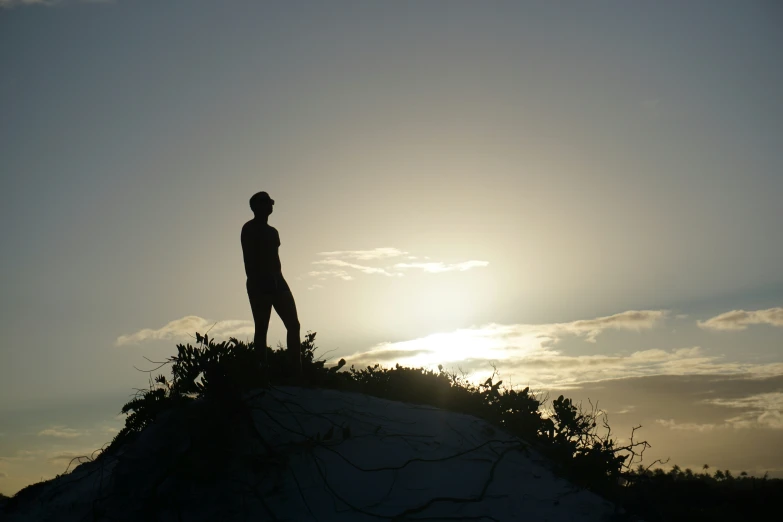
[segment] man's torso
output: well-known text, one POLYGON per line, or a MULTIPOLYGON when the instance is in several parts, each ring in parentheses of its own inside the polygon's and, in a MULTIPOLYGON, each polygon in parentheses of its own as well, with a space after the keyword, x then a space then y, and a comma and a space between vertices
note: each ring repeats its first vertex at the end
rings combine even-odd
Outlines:
POLYGON ((281 265, 278 252, 280 244, 279 234, 275 228, 263 222, 254 219, 249 221, 243 226, 241 237, 246 274, 249 282, 257 280, 262 280, 281 273, 281 265))

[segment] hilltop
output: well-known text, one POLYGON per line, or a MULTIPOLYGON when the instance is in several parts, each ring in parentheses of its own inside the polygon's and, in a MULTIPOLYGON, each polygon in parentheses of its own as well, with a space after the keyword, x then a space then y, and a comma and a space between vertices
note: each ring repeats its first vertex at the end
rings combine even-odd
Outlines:
POLYGON ((720 481, 704 476, 634 470, 649 443, 633 439, 623 447, 616 442, 600 410, 584 410, 561 395, 547 407, 532 391, 503 389, 492 377, 477 387, 454 374, 401 367, 345 368, 345 360, 330 368, 315 358, 314 332, 302 343, 303 373, 293 373, 282 350, 258 350, 234 339, 220 343, 196 333, 197 345, 177 345, 177 355, 170 357, 171 379, 159 374, 151 385, 123 407, 127 425, 96 458, 83 458, 70 472, 23 489, 7 502, 4 521, 80 520, 378 520, 516 520, 581 521, 658 520, 727 520, 762 512, 782 490, 780 481, 722 476, 720 481), (259 371, 264 361, 268 372, 259 371))
POLYGON ((244 396, 245 411, 224 412, 202 399, 165 413, 132 441, 45 484, 21 503, 9 520, 82 520, 95 517, 100 520, 348 520, 515 520, 521 512, 530 520, 573 521, 604 521, 615 511, 611 503, 556 476, 549 461, 523 440, 495 428, 476 417, 427 406, 408 404, 349 392, 291 387, 253 391, 244 396), (248 414, 247 423, 238 420, 248 414))

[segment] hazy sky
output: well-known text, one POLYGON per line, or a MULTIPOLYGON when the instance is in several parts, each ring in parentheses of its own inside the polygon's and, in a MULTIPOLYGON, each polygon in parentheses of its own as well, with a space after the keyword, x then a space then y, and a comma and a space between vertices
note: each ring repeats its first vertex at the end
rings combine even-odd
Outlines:
MULTIPOLYGON (((0 278, 0 492, 8 493, 64 470, 70 456, 88 453, 110 439, 123 420, 115 417, 133 389, 147 386, 145 356, 160 361, 196 331, 253 339, 239 237, 252 193, 265 189, 277 201, 270 223, 280 231, 283 271, 295 296, 303 329, 316 331, 320 352, 358 364, 406 364, 462 368, 478 379, 497 367, 505 381, 602 403, 620 434, 641 423, 655 458, 671 456, 673 463, 783 474, 783 453, 778 443, 783 427, 783 10, 779 2, 598 2, 340 2, 0 0, 0 278)), ((282 324, 273 313, 269 343, 286 338, 282 324)))

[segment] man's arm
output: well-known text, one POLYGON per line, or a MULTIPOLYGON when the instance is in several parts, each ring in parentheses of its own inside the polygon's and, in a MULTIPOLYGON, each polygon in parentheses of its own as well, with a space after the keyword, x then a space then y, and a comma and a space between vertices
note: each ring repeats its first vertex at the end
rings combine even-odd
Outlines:
POLYGON ((249 258, 250 256, 250 240, 251 242, 250 234, 247 230, 247 224, 245 224, 242 229, 241 234, 241 242, 243 254, 243 259, 246 273, 249 277, 249 270, 250 268, 249 263, 251 262, 249 258))

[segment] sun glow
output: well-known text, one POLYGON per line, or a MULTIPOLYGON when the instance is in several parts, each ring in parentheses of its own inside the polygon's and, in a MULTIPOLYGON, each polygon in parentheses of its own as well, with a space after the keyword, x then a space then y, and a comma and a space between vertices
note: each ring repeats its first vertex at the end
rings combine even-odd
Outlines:
POLYGON ((494 324, 478 328, 457 330, 453 332, 437 333, 421 338, 395 343, 384 343, 371 350, 377 355, 387 355, 389 359, 394 358, 397 363, 406 366, 434 369, 439 365, 451 367, 458 363, 474 359, 502 361, 511 357, 519 357, 540 350, 544 341, 536 332, 520 332, 511 330, 504 326, 494 324))

